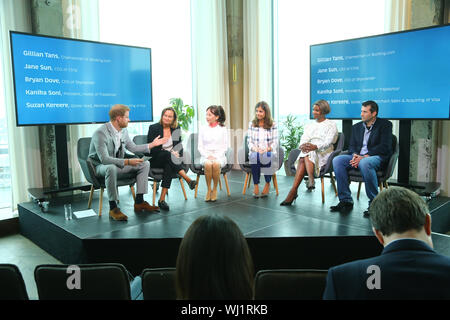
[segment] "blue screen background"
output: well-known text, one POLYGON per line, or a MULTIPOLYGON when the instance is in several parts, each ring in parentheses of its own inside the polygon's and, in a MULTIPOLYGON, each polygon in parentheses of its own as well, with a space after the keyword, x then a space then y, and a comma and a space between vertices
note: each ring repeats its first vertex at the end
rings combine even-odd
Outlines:
POLYGON ((65 124, 105 122, 109 121, 108 111, 113 104, 123 104, 130 107, 130 121, 152 121, 151 49, 110 44, 40 36, 11 32, 11 46, 15 84, 17 125, 65 124), (33 66, 27 69, 26 65, 33 66))
POLYGON ((450 119, 450 25, 441 27, 417 30, 365 38, 310 46, 310 54, 311 104, 320 99, 326 99, 330 104, 331 112, 327 117, 337 119, 360 119, 361 103, 367 100, 374 100, 379 104, 379 117, 394 119, 450 119))

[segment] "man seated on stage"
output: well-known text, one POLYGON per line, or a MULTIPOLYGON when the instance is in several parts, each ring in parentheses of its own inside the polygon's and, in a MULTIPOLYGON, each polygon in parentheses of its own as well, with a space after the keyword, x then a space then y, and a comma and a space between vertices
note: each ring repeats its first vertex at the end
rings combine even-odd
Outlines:
POLYGON ((149 144, 141 145, 137 145, 130 139, 126 129, 129 121, 129 108, 124 105, 116 104, 109 110, 110 121, 97 129, 94 134, 90 145, 89 156, 95 167, 96 175, 104 177, 110 206, 109 216, 115 220, 123 221, 127 221, 127 216, 121 212, 116 203, 118 199, 117 182, 117 178, 123 175, 136 174, 137 184, 137 192, 134 207, 134 212, 149 211, 157 211, 158 207, 149 205, 149 203, 143 200, 143 194, 147 194, 148 190, 148 177, 150 166, 149 162, 139 158, 129 158, 125 159, 125 149, 132 152, 147 153, 154 147, 165 143, 165 139, 157 137, 149 144))
POLYGON ((450 258, 439 254, 434 251, 431 235, 431 217, 426 203, 419 195, 405 188, 399 187, 390 187, 379 194, 373 201, 369 209, 373 232, 378 240, 384 247, 380 256, 362 260, 355 261, 338 266, 329 269, 323 299, 366 299, 381 299, 385 300, 398 299, 450 299, 450 258))
MULTIPOLYGON (((349 185, 348 170, 353 169, 359 169, 365 184, 366 193, 369 200, 369 205, 378 193, 378 180, 376 171, 386 166, 392 154, 392 124, 389 120, 378 118, 378 106, 376 102, 372 101, 367 101, 362 104, 361 113, 361 117, 362 121, 354 125, 353 124, 349 147, 349 154, 337 156, 333 160, 333 166, 337 182, 338 196, 340 201, 338 205, 330 207, 331 211, 344 212, 353 209, 353 201, 349 185)), ((366 210, 363 215, 368 217, 368 210, 366 210)))

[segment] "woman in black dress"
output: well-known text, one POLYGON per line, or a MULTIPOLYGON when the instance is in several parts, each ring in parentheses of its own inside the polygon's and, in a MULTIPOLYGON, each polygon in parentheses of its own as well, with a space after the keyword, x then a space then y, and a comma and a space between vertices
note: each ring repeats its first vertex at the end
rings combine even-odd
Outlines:
POLYGON ((165 200, 166 193, 170 187, 172 179, 175 174, 179 174, 188 184, 191 190, 195 189, 196 181, 189 178, 183 168, 182 163, 183 149, 181 141, 181 129, 177 123, 177 116, 175 110, 171 107, 163 109, 159 123, 155 123, 149 127, 147 138, 147 141, 152 141, 159 136, 167 140, 163 145, 150 149, 150 162, 151 168, 160 168, 164 169, 163 177, 161 185, 162 189, 158 205, 161 210, 169 210, 169 207, 165 200))

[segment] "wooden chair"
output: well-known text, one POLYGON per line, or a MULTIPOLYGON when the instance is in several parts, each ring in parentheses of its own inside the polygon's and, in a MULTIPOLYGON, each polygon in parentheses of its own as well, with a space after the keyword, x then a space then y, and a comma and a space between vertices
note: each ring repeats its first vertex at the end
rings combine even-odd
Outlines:
MULTIPOLYGON (((338 195, 334 177, 333 172, 332 162, 334 158, 341 153, 344 145, 345 137, 343 133, 338 133, 338 138, 334 146, 334 151, 330 155, 328 159, 326 164, 320 169, 319 177, 321 181, 322 203, 326 202, 325 201, 324 182, 324 178, 329 174, 336 196, 338 195)), ((287 165, 291 173, 295 175, 296 171, 295 163, 300 153, 300 149, 295 149, 290 152, 288 158, 287 165)))
MULTIPOLYGON (((392 147, 393 153, 390 158, 388 163, 385 167, 381 169, 376 172, 380 191, 382 191, 383 187, 388 188, 387 180, 392 176, 396 163, 398 159, 399 151, 399 147, 396 135, 392 135, 392 147)), ((359 170, 353 169, 348 171, 349 181, 359 182, 358 183, 357 200, 359 200, 360 194, 361 186, 364 181, 361 174, 359 170)), ((341 154, 347 153, 346 151, 341 154)))
MULTIPOLYGON (((150 164, 149 178, 153 183, 153 206, 155 206, 156 198, 156 194, 159 184, 162 180, 164 171, 162 168, 152 168, 150 164)), ((133 138, 133 142, 138 145, 143 144, 149 143, 147 141, 147 135, 138 135, 133 138)), ((183 180, 180 175, 176 174, 171 177, 174 179, 178 179, 180 183, 185 200, 187 200, 187 197, 184 185, 183 180)), ((188 172, 189 168, 186 164, 187 161, 185 160, 189 158, 189 153, 183 150, 183 159, 182 166, 185 171, 188 172)))
MULTIPOLYGON (((238 160, 240 168, 246 173, 244 185, 242 194, 245 194, 248 187, 250 187, 251 181, 251 165, 249 160, 248 137, 247 134, 244 139, 244 143, 242 147, 238 150, 238 160)), ((271 163, 271 167, 267 168, 262 168, 262 173, 267 174, 267 173, 272 174, 272 179, 274 187, 276 191, 276 194, 278 197, 279 193, 276 172, 280 169, 283 163, 284 157, 284 150, 280 145, 277 151, 276 156, 271 163)))
MULTIPOLYGON (((88 208, 91 208, 93 194, 96 189, 100 189, 99 207, 99 211, 98 215, 101 216, 102 214, 103 196, 104 189, 106 188, 105 182, 105 178, 96 176, 95 172, 95 168, 88 157, 91 140, 90 136, 86 138, 79 138, 77 145, 77 154, 79 163, 83 173, 87 181, 92 184, 89 197, 88 204, 88 208)), ((136 177, 134 173, 129 175, 125 175, 118 178, 117 183, 117 187, 128 185, 130 186, 131 191, 134 201, 135 199, 135 194, 134 185, 136 182, 136 177)))
MULTIPOLYGON (((205 174, 204 171, 204 167, 199 163, 201 155, 198 151, 198 133, 194 133, 189 136, 188 144, 187 142, 187 148, 190 152, 191 157, 189 162, 190 170, 196 174, 197 174, 196 182, 197 182, 195 190, 195 198, 197 198, 197 194, 200 176, 205 174)), ((230 196, 230 190, 227 175, 227 173, 231 171, 233 166, 233 162, 234 156, 232 148, 228 148, 226 154, 227 160, 227 164, 221 169, 221 173, 224 179, 227 192, 227 195, 230 196)), ((219 178, 219 186, 222 191, 221 180, 219 178)))

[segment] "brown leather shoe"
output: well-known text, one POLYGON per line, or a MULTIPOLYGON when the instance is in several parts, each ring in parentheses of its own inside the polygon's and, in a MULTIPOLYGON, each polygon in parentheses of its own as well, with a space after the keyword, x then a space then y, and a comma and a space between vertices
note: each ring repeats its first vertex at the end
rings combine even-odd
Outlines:
POLYGON ((159 207, 157 206, 152 206, 146 201, 143 202, 139 204, 134 204, 134 211, 137 212, 145 211, 149 212, 154 211, 159 211, 159 207))
POLYGON ((112 210, 109 211, 109 217, 117 221, 127 221, 127 219, 128 219, 126 215, 122 213, 118 207, 117 207, 112 210))

